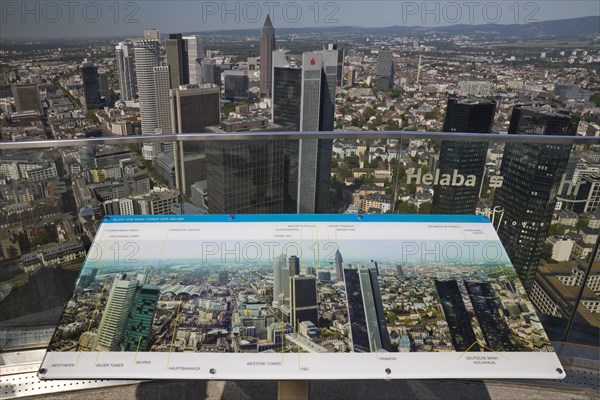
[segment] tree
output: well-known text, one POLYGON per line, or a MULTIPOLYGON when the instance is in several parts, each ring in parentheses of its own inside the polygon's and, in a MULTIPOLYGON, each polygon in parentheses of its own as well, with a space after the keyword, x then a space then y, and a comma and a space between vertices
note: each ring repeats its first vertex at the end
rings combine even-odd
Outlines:
POLYGON ((563 235, 565 232, 565 228, 563 227, 559 224, 552 224, 549 229, 548 235, 551 236, 563 235))
POLYGON ((582 215, 578 220, 576 227, 578 229, 583 229, 588 227, 590 221, 588 217, 584 215, 582 215))
POLYGON ((423 203, 419 206, 418 211, 419 214, 430 214, 431 212, 432 203, 430 202, 426 202, 424 203, 423 203))
POLYGON ((542 247, 541 257, 548 262, 552 262, 552 254, 553 248, 551 244, 547 243, 542 247))
POLYGON ((417 207, 414 205, 407 202, 401 202, 398 207, 397 209, 399 214, 413 214, 417 212, 417 207))
POLYGON ((358 155, 354 154, 351 155, 345 159, 346 164, 351 168, 359 168, 360 164, 360 160, 358 155))

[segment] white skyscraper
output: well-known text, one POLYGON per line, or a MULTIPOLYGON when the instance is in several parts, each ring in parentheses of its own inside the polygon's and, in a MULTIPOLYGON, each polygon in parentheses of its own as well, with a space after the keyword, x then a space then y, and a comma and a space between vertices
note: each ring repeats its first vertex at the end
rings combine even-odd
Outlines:
POLYGON ((137 96, 137 92, 135 72, 133 44, 126 42, 120 42, 116 47, 116 54, 117 68, 119 79, 119 85, 122 101, 133 101, 137 96))
POLYGON ((198 36, 185 36, 181 39, 183 39, 187 53, 189 76, 189 84, 202 84, 202 74, 201 61, 204 57, 204 44, 202 39, 198 36))
POLYGON ((138 96, 140 104, 141 126, 142 134, 156 134, 158 126, 156 111, 156 102, 154 78, 154 67, 160 66, 160 44, 158 40, 139 40, 134 42, 134 48, 136 64, 136 69, 138 96))
MULTIPOLYGON (((170 102, 169 94, 170 86, 170 67, 165 65, 166 66, 158 66, 153 68, 154 90, 156 112, 156 125, 157 123, 156 133, 167 134, 172 132, 170 102)), ((143 116, 142 118, 142 124, 143 122, 143 116)))
POLYGON ((94 346, 94 350, 101 351, 118 351, 123 340, 131 306, 136 292, 137 284, 136 280, 130 281, 126 280, 126 274, 116 278, 112 286, 102 318, 98 329, 96 346, 94 346))
POLYGON ((290 272, 285 255, 281 255, 276 257, 273 263, 274 278, 273 281, 273 303, 277 306, 281 306, 288 302, 289 302, 289 290, 290 272))

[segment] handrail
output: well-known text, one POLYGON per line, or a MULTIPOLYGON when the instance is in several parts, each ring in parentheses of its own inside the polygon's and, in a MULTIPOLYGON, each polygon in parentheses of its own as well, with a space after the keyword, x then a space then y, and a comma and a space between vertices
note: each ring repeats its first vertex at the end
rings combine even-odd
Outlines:
POLYGON ((398 131, 309 131, 305 132, 246 132, 224 133, 200 133, 115 136, 79 139, 69 139, 9 142, 0 142, 0 150, 60 147, 68 147, 86 145, 151 143, 165 142, 223 141, 238 140, 331 139, 425 139, 459 141, 474 141, 508 143, 576 144, 581 145, 600 145, 600 137, 544 135, 521 135, 451 132, 398 131))

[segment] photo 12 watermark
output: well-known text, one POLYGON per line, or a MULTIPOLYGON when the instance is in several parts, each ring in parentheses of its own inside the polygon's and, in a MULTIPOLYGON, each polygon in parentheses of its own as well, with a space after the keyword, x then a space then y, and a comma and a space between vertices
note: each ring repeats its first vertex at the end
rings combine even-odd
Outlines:
POLYGON ((24 24, 39 23, 57 24, 100 23, 128 24, 139 23, 140 2, 125 1, 13 1, 1 1, 0 6, 0 22, 5 23, 12 23, 19 22, 24 24))
POLYGON ((340 23, 339 15, 342 2, 326 1, 287 1, 283 2, 269 1, 207 1, 202 3, 202 14, 201 19, 202 23, 219 22, 224 23, 256 23, 263 22, 268 14, 272 21, 289 24, 336 24, 340 23))

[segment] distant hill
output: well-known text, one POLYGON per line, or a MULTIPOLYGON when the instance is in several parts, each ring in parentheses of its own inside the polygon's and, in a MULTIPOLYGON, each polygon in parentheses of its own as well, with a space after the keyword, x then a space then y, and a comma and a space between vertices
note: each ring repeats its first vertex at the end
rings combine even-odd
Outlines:
MULTIPOLYGON (((502 25, 496 24, 470 25, 465 24, 436 27, 418 27, 394 26, 375 28, 369 28, 353 26, 335 26, 300 28, 276 28, 277 35, 304 34, 366 34, 415 35, 429 32, 471 35, 475 33, 489 37, 516 38, 532 38, 536 37, 553 38, 576 37, 594 35, 600 35, 600 16, 586 17, 519 24, 502 25)), ((259 36, 260 31, 256 29, 245 29, 243 30, 228 30, 201 32, 193 32, 198 34, 211 35, 259 36)))

